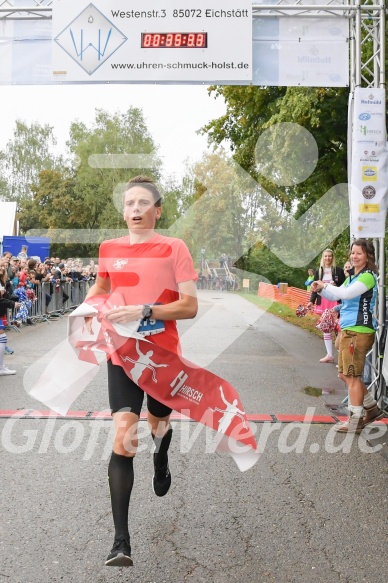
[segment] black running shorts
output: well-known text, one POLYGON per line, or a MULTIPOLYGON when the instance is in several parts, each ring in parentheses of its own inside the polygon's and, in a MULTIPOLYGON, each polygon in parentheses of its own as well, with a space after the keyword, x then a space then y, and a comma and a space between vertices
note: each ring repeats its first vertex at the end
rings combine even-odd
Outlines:
MULTIPOLYGON (((115 413, 125 408, 139 416, 141 411, 145 393, 142 389, 131 380, 126 374, 121 366, 113 364, 109 358, 107 363, 108 367, 108 380, 109 402, 112 413, 115 413)), ((162 418, 168 416, 173 410, 147 394, 147 409, 153 416, 162 418)))

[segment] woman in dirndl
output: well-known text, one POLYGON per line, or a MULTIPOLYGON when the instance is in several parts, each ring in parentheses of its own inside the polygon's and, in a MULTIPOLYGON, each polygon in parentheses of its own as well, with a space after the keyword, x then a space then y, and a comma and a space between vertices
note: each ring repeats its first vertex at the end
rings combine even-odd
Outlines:
MULTIPOLYGON (((345 280, 344 270, 340 267, 336 266, 335 256, 331 249, 325 249, 322 254, 319 268, 314 272, 314 281, 320 281, 340 287, 344 282, 345 280)), ((310 300, 306 307, 310 309, 315 304, 315 312, 321 314, 326 310, 330 310, 339 303, 336 301, 331 301, 319 295, 314 290, 311 294, 310 300)), ((333 350, 333 343, 332 332, 324 332, 323 336, 326 354, 320 361, 322 363, 334 363, 333 350)))

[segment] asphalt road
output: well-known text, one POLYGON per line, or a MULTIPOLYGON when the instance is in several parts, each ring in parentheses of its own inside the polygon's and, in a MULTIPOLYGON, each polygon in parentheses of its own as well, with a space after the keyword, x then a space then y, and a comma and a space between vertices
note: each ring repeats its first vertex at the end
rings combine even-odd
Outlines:
MULTIPOLYGON (((131 502, 130 523, 134 568, 105 568, 104 561, 114 539, 107 482, 107 467, 112 441, 111 421, 1 418, 0 583, 102 582, 125 581, 141 583, 226 583, 243 581, 277 583, 385 583, 388 576, 386 556, 388 524, 386 519, 388 465, 383 456, 373 449, 373 437, 335 436, 329 425, 264 423, 253 425, 262 455, 260 461, 249 471, 241 474, 231 458, 214 452, 213 433, 191 422, 174 422, 174 436, 170 454, 173 485, 166 498, 158 499, 151 490, 152 463, 151 440, 142 422, 141 449, 135 461, 135 483, 131 502)), ((185 356, 228 380, 238 389, 247 414, 304 414, 309 409, 320 415, 331 414, 324 401, 340 404, 344 392, 333 365, 319 364, 324 341, 265 313, 238 296, 220 292, 201 291, 200 314, 194 321, 180 325, 185 356), (335 391, 322 398, 304 394, 307 386, 335 391)), ((16 354, 6 357, 7 366, 17 369, 18 375, 0 378, 0 410, 45 408, 28 396, 23 387, 37 377, 49 352, 66 334, 66 318, 60 321, 23 328, 22 333, 8 332, 9 342, 16 354)), ((74 404, 73 410, 102 411, 108 408, 105 367, 74 404)), ((65 361, 57 379, 67 375, 65 361)))

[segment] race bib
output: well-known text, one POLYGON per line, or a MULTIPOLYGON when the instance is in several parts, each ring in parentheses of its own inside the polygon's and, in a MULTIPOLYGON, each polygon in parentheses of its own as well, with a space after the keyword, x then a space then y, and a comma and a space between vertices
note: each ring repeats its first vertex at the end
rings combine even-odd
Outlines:
POLYGON ((160 320, 156 320, 151 318, 149 319, 145 319, 141 321, 139 327, 137 331, 138 333, 144 335, 142 336, 147 336, 151 335, 158 334, 165 331, 165 326, 164 321, 160 320))

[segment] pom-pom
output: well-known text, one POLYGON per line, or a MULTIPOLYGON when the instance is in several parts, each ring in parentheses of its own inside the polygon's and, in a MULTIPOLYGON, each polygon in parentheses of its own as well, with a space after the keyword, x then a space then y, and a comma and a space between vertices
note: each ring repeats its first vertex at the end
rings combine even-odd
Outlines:
POLYGON ((302 317, 306 316, 308 313, 312 313, 314 312, 314 308, 313 304, 311 307, 304 306, 303 304, 299 304, 296 310, 296 316, 298 317, 302 317))
POLYGON ((316 326, 316 327, 324 333, 329 333, 336 329, 337 321, 337 317, 330 310, 326 309, 322 314, 316 326))
POLYGON ((34 290, 29 288, 29 289, 26 290, 26 295, 29 300, 34 301, 35 301, 36 297, 34 290))
POLYGON ((302 317, 306 316, 306 315, 308 311, 307 307, 301 304, 297 306, 296 312, 296 316, 298 317, 302 317))

